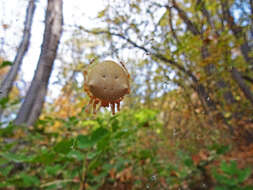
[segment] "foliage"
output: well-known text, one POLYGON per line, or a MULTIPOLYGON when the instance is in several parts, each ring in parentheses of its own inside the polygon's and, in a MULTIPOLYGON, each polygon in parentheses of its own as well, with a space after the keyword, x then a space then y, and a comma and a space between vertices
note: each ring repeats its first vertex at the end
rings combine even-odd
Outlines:
POLYGON ((155 150, 149 151, 143 149, 140 144, 136 144, 137 134, 142 128, 143 122, 155 123, 155 112, 150 110, 141 110, 135 113, 133 112, 126 112, 121 115, 117 115, 113 117, 99 116, 94 120, 90 120, 74 122, 77 118, 73 117, 61 122, 62 128, 70 127, 72 131, 71 134, 79 130, 88 130, 85 132, 79 133, 79 135, 71 135, 61 136, 60 133, 51 133, 45 132, 47 127, 51 127, 49 123, 54 122, 51 117, 38 122, 37 126, 28 129, 30 130, 17 128, 11 124, 5 128, 1 129, 1 136, 5 137, 2 142, 1 149, 1 168, 4 168, 1 172, 1 187, 32 187, 59 188, 66 183, 75 183, 67 186, 78 186, 81 180, 85 183, 85 185, 89 184, 89 189, 95 189, 103 184, 105 179, 113 181, 119 180, 126 181, 133 177, 132 171, 134 162, 138 162, 141 159, 147 159, 154 155, 155 150), (136 119, 129 121, 123 119, 131 116, 136 119), (43 128, 38 127, 43 123, 43 128), (55 177, 60 180, 54 181, 55 177), (22 137, 22 141, 18 140, 22 137))
POLYGON ((9 61, 3 61, 0 66, 0 69, 4 68, 4 67, 13 65, 13 63, 9 61))
MULTIPOLYGON (((1 164, 0 184, 1 188, 14 187, 17 189, 60 189, 64 188, 71 189, 79 189, 80 187, 88 189, 120 189, 122 184, 129 189, 141 189, 145 188, 156 189, 176 189, 181 186, 182 188, 189 187, 193 187, 201 181, 208 183, 203 177, 204 167, 210 164, 217 160, 229 150, 227 146, 216 144, 211 145, 200 151, 193 154, 187 147, 181 148, 184 143, 182 138, 175 147, 166 146, 171 136, 166 131, 158 117, 159 112, 148 109, 143 109, 131 110, 127 109, 114 116, 109 116, 109 113, 102 114, 92 119, 91 118, 81 119, 81 116, 73 116, 66 119, 61 119, 53 118, 48 116, 43 119, 38 121, 36 125, 28 128, 15 126, 10 123, 7 127, 1 128, 0 133, 1 139, 0 166, 1 164), (47 129, 53 127, 57 122, 60 130, 54 131, 47 129)), ((213 165, 214 169, 213 175, 217 181, 217 185, 231 185, 226 183, 227 175, 238 176, 237 181, 233 187, 237 187, 249 177, 250 173, 249 169, 242 170, 237 168, 234 162, 230 164, 222 162, 220 166, 213 165), (224 174, 220 174, 217 172, 220 168, 224 174)))
POLYGON ((222 173, 218 173, 217 169, 214 169, 213 171, 213 175, 218 183, 219 185, 215 188, 216 190, 223 189, 236 189, 245 190, 253 188, 249 186, 242 187, 242 185, 245 181, 251 174, 251 169, 249 168, 241 169, 237 167, 237 165, 236 161, 232 161, 229 163, 227 163, 223 161, 220 165, 220 169, 222 173))

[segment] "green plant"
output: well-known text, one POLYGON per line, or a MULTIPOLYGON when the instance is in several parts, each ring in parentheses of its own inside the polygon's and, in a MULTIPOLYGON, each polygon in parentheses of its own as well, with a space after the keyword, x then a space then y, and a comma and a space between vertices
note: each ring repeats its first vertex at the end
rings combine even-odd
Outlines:
POLYGON ((215 188, 215 190, 249 190, 253 188, 252 186, 245 186, 244 183, 249 177, 251 174, 251 169, 249 168, 242 169, 238 168, 236 161, 231 161, 228 163, 224 161, 222 161, 219 168, 213 168, 212 173, 212 174, 215 179, 217 183, 217 185, 215 188))

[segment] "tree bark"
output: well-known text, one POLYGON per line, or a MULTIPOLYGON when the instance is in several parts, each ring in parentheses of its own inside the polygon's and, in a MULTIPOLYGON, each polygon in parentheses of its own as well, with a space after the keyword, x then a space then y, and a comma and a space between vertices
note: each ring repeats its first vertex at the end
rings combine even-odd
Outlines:
POLYGON ((33 125, 38 118, 42 110, 45 98, 47 92, 47 88, 50 76, 53 68, 53 64, 55 59, 62 31, 63 20, 62 5, 62 0, 48 0, 47 11, 46 9, 45 27, 43 41, 42 45, 41 52, 37 68, 30 87, 28 91, 24 101, 20 109, 16 119, 14 123, 17 125, 33 125))
POLYGON ((251 16, 251 38, 249 39, 252 39, 253 37, 253 0, 250 0, 250 4, 251 16))
MULTIPOLYGON (((20 44, 18 48, 17 53, 14 60, 13 64, 11 68, 5 77, 0 87, 0 99, 7 98, 13 86, 13 84, 15 80, 20 67, 22 64, 23 59, 28 49, 30 42, 31 32, 31 28, 35 10, 36 6, 35 4, 35 0, 30 0, 27 7, 26 12, 26 16, 24 26, 23 36, 20 44)), ((3 113, 3 108, 0 108, 0 120, 3 113)))
POLYGON ((253 95, 250 90, 250 89, 244 81, 241 75, 236 68, 233 67, 231 71, 233 79, 235 80, 242 91, 246 97, 251 103, 253 106, 253 95))

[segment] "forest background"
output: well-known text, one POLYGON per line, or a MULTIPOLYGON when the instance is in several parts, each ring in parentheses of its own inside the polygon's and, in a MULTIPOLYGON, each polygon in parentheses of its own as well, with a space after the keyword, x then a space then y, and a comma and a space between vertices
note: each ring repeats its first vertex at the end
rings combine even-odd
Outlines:
POLYGON ((7 1, 1 0, 3 13, 1 17, 0 72, 1 81, 0 92, 0 114, 1 118, 0 137, 0 189, 99 189, 103 190, 112 189, 186 189, 214 189, 218 190, 237 189, 249 190, 253 188, 253 70, 253 0, 160 0, 138 0, 134 1, 120 0, 95 1, 91 4, 78 1, 72 4, 69 0, 24 0, 16 2, 14 10, 7 1), (108 59, 124 62, 131 76, 131 93, 124 98, 122 110, 113 116, 107 108, 94 115, 83 111, 90 100, 83 88, 83 71, 94 58, 96 63, 108 59))

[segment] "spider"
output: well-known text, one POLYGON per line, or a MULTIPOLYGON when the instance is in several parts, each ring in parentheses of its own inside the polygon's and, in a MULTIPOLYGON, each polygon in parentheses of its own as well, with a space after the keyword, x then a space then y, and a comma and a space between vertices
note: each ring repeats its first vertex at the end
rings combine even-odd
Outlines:
POLYGON ((88 113, 91 105, 93 108, 93 115, 99 110, 101 106, 104 107, 111 107, 112 114, 115 115, 115 105, 117 105, 117 111, 120 111, 120 103, 123 99, 125 95, 130 93, 130 76, 124 64, 121 61, 118 65, 115 61, 108 60, 95 64, 91 62, 87 69, 85 69, 83 73, 84 75, 84 90, 90 98, 90 100, 85 110, 88 113), (97 107, 98 104, 98 109, 97 107))

